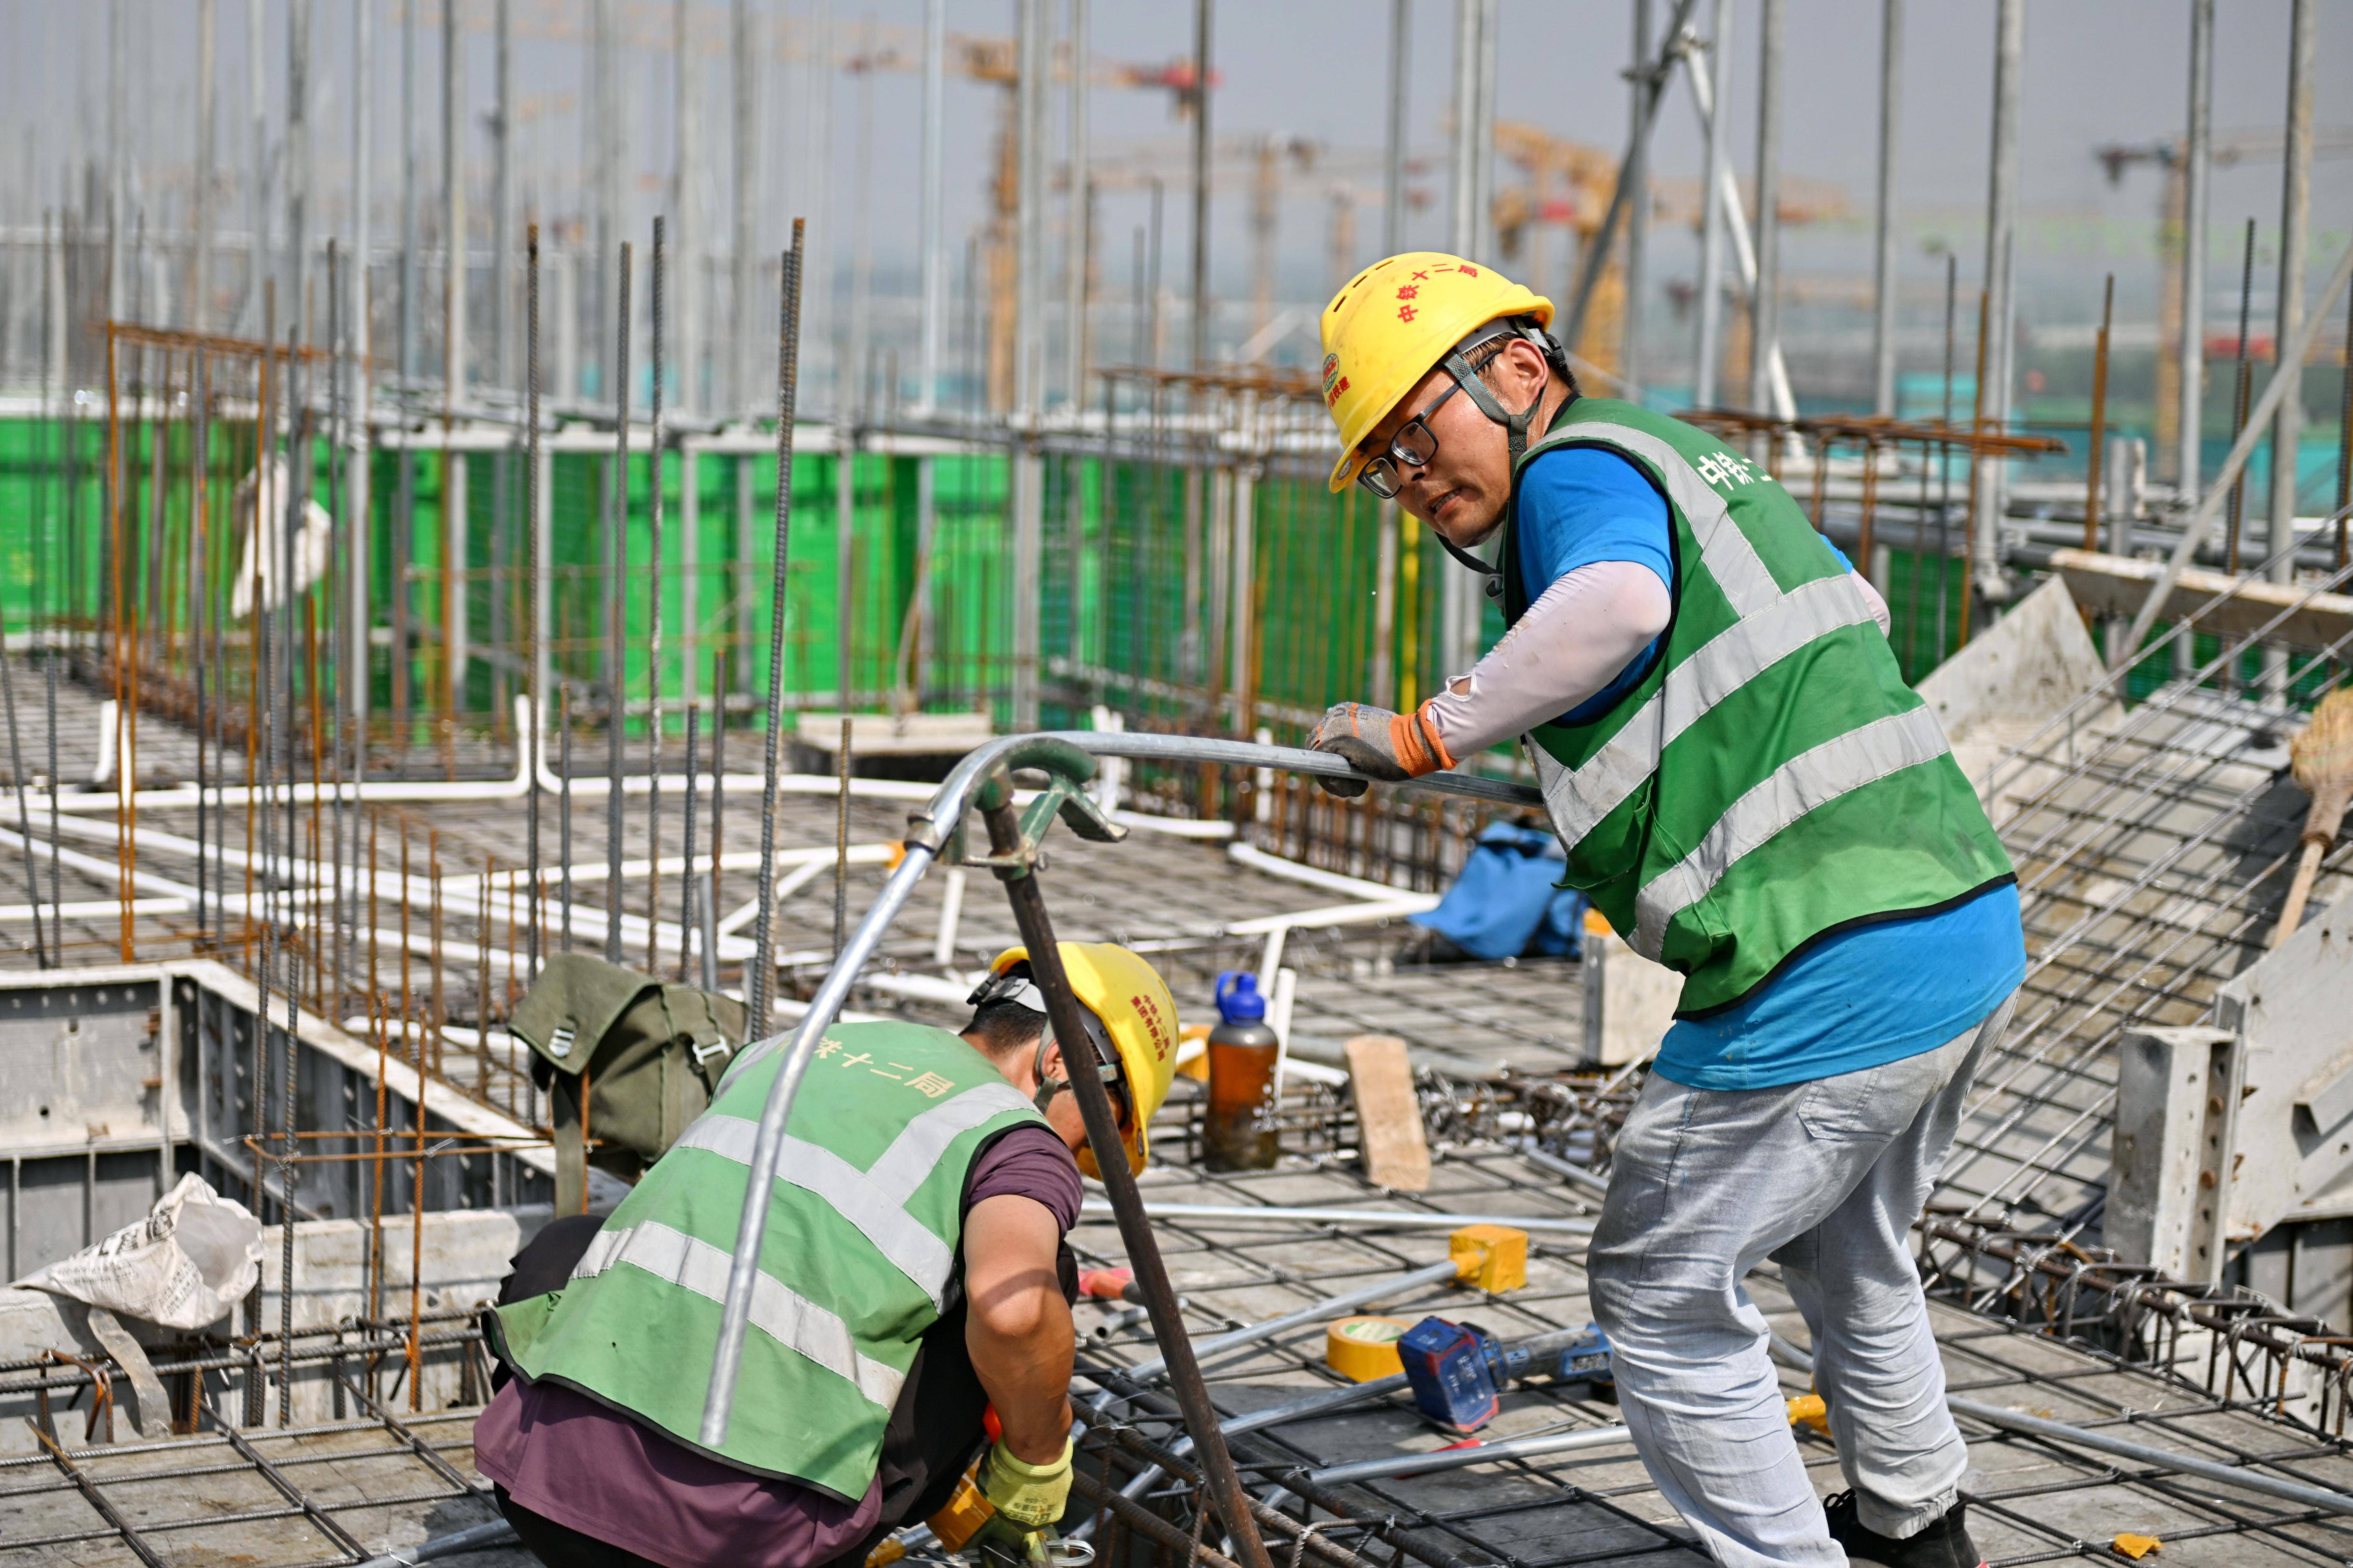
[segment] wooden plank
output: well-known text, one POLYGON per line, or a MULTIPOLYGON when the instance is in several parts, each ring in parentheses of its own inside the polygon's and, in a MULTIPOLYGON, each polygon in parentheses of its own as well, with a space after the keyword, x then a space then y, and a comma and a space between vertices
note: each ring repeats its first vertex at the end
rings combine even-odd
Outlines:
POLYGON ((1344 1047, 1350 1072, 1351 1091, 1359 1123, 1359 1139, 1366 1177, 1378 1186, 1396 1191, 1419 1193, 1430 1187, 1430 1158, 1406 1042, 1397 1037, 1366 1036, 1348 1039, 1344 1047))
MULTIPOLYGON (((2186 567, 2158 618, 2159 623, 2194 616, 2200 630, 2227 637, 2243 637, 2265 627, 2263 640, 2290 647, 2314 648, 2337 647, 2353 637, 2353 596, 2336 593, 2314 593, 2308 585, 2235 577, 2208 568, 2186 567)), ((2094 615, 2128 616, 2136 614, 2163 571, 2164 563, 2073 550, 2053 551, 2050 565, 2065 582, 2077 605, 2094 615)))

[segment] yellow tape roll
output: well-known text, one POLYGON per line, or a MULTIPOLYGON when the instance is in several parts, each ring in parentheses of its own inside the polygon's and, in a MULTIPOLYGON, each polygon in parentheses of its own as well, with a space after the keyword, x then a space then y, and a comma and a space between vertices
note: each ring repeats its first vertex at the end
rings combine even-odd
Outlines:
POLYGON ((1327 1326, 1327 1364, 1351 1381, 1361 1383, 1402 1373, 1404 1367, 1396 1343, 1410 1325, 1401 1320, 1377 1316, 1359 1316, 1339 1320, 1327 1326))

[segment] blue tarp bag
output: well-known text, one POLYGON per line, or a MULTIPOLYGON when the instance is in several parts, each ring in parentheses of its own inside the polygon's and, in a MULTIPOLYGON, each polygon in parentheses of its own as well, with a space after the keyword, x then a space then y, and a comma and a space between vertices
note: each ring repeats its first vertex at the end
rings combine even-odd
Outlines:
POLYGON ((1482 829, 1457 879, 1434 910, 1410 917, 1414 923, 1437 931, 1471 956, 1490 961, 1525 955, 1577 956, 1585 899, 1579 892, 1554 886, 1565 868, 1565 858, 1555 837, 1547 831, 1498 820, 1482 829))

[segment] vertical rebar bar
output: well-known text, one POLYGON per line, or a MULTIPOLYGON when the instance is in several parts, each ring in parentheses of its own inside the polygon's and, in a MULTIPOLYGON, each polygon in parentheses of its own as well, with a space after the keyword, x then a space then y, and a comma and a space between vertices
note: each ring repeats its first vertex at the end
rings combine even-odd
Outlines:
POLYGON ((287 227, 286 283, 290 321, 307 337, 310 302, 307 244, 308 211, 312 163, 310 121, 310 48, 311 0, 288 0, 288 68, 285 141, 282 160, 286 172, 285 193, 287 227))
MULTIPOLYGON (((465 58, 459 5, 445 2, 442 8, 442 113, 444 291, 444 419, 465 401, 468 370, 467 224, 464 160, 467 132, 465 58)), ((445 667, 455 662, 459 642, 455 626, 444 626, 445 667)), ((448 558, 448 540, 458 537, 455 526, 445 521, 444 560, 448 558)))
MULTIPOLYGON (((23 846, 27 898, 31 911, 37 967, 45 971, 60 960, 53 959, 45 934, 26 787, 27 784, 23 761, 12 664, 8 660, 4 630, 0 630, 0 692, 5 692, 11 774, 17 812, 19 832, 23 846)), ((53 793, 58 786, 53 776, 48 783, 53 793)))
POLYGON ((2178 356, 2178 499, 2185 508, 2195 504, 2201 469, 2208 226, 2211 196, 2214 0, 2191 0, 2188 124, 2182 172, 2181 315, 2178 356))
MULTIPOLYGON (((1632 195, 1625 213, 1622 305, 1619 370, 1624 398, 1641 403, 1645 374, 1642 316, 1647 291, 1647 256, 1651 208, 1650 164, 1652 8, 1651 0, 1631 0, 1632 64, 1627 74, 1630 91, 1629 152, 1623 177, 1632 195)), ((1475 114, 1464 107, 1463 84, 1471 79, 1458 64, 1458 120, 1470 119, 1457 135, 1467 142, 1475 135, 1475 114)), ((1458 205, 1457 223, 1461 239, 1475 239, 1478 216, 1474 210, 1466 215, 1458 205)), ((1467 16, 1476 16, 1481 0, 1457 0, 1458 7, 1467 16)), ((1766 0, 1769 39, 1773 8, 1778 0, 1766 0)))
POLYGON ((852 765, 852 720, 847 710, 840 715, 837 761, 839 781, 833 910, 833 952, 838 963, 847 936, 846 910, 849 868, 849 829, 852 765))
MULTIPOLYGON (((2252 288, 2255 249, 2256 221, 2251 216, 2244 226, 2242 285, 2235 353, 2232 431, 2234 446, 2246 423, 2252 390, 2252 359, 2249 342, 2251 324, 2252 288)), ((2244 468, 2233 478, 2227 503, 2225 569, 2234 575, 2239 570, 2245 493, 2244 468)))
POLYGON ((1759 22, 1759 59, 1755 235, 1757 281, 1752 314, 1748 398, 1749 407, 1761 412, 1773 408, 1770 368, 1779 350, 1779 190, 1786 0, 1762 0, 1759 22))
MULTIPOLYGON (((944 216, 944 153, 945 0, 925 0, 922 164, 920 174, 919 244, 922 296, 918 409, 927 414, 938 406, 944 319, 947 308, 944 216)), ((923 472, 928 477, 931 463, 925 458, 923 472)))
POLYGON ((1090 195, 1089 64, 1091 56, 1089 0, 1069 0, 1070 55, 1068 116, 1069 169, 1066 244, 1065 397, 1074 411, 1086 402, 1085 382, 1090 228, 1088 209, 1090 195))
POLYGON ((784 254, 780 269, 775 510, 763 790, 757 927, 753 969, 744 984, 750 1013, 748 1027, 754 1038, 765 1037, 770 1026, 775 971, 775 838, 779 794, 784 689, 783 664, 786 609, 793 433, 797 377, 800 273, 806 224, 794 220, 792 247, 784 254))
POLYGON ((606 961, 617 964, 622 961, 624 803, 623 798, 623 735, 626 709, 626 655, 624 595, 628 552, 628 453, 630 296, 631 245, 624 240, 619 248, 616 290, 616 356, 611 387, 616 409, 615 457, 608 486, 605 589, 607 770, 607 863, 606 961))
POLYGON ((1877 181, 1874 219, 1873 321, 1873 414, 1885 419, 1896 414, 1897 242, 1894 216, 1901 121, 1904 14, 1905 0, 1883 0, 1877 181))
POLYGON ((2111 271, 2105 278, 2102 321, 2096 335, 2090 425, 2087 438, 2087 469, 2084 549, 2092 552, 2099 548, 2106 404, 2115 278, 2111 271))
POLYGON ((687 703, 685 721, 685 768, 680 907, 679 973, 681 983, 688 982, 691 949, 697 926, 696 909, 698 884, 695 864, 698 799, 699 732, 700 701, 687 703))
MULTIPOLYGON (((1986 347, 1978 392, 1983 423, 1997 432, 2006 431, 2010 416, 2016 313, 2015 239, 2021 167, 2021 106, 2023 85, 2026 13, 2024 0, 1998 0, 1996 49, 1984 279, 1988 303, 1982 335, 1986 347)), ((2010 592, 2000 562, 2000 523, 2006 512, 2007 458, 1987 456, 1973 459, 1971 595, 1998 605, 2010 592)))
POLYGON ((525 794, 528 892, 527 952, 530 973, 535 977, 541 968, 543 898, 542 889, 540 778, 544 769, 545 692, 541 663, 543 648, 538 607, 542 600, 538 521, 541 504, 540 226, 534 222, 528 227, 526 244, 526 471, 525 571, 532 607, 524 625, 524 676, 529 694, 530 724, 521 742, 527 758, 525 772, 530 783, 525 794))
POLYGON ((1710 408, 1717 405, 1724 316, 1723 267, 1728 222, 1721 186, 1731 157, 1728 112, 1734 0, 1715 0, 1705 68, 1711 86, 1705 153, 1701 192, 1702 223, 1697 341, 1694 381, 1694 405, 1710 408))
POLYGON ((649 863, 647 955, 649 973, 659 971, 657 931, 660 893, 659 865, 661 840, 661 754, 663 688, 664 502, 665 230, 663 216, 653 217, 651 237, 650 318, 649 546, 648 759, 649 763, 649 863))
MULTIPOLYGON (((502 388, 511 385, 512 365, 510 326, 512 248, 508 230, 512 218, 513 124, 516 107, 513 93, 512 0, 494 0, 493 108, 488 122, 493 138, 493 163, 491 202, 491 286, 488 300, 492 384, 502 388)), ((498 487, 502 506, 506 498, 507 486, 503 479, 498 487)))
MULTIPOLYGON (((2275 353, 2284 356, 2304 321, 2317 46, 2318 17, 2314 0, 2292 0, 2284 138, 2284 171, 2274 330, 2275 353)), ((2274 582, 2291 582, 2295 573, 2294 526, 2299 486, 2299 458, 2304 416, 2300 380, 2303 366, 2280 360, 2278 373, 2292 378, 2274 416, 2266 550, 2269 574, 2274 582)), ((2266 649, 2266 665, 2284 666, 2284 649, 2266 649)))
POLYGON ((753 417, 754 339, 748 327, 757 317, 755 303, 757 245, 754 197, 758 148, 755 131, 758 55, 754 43, 750 0, 733 0, 731 57, 733 90, 732 224, 733 351, 728 355, 730 405, 736 417, 753 417))
POLYGON ((195 237, 188 324, 197 333, 210 331, 215 248, 215 185, 216 179, 216 102, 217 0, 197 0, 195 18, 196 53, 195 167, 190 197, 190 220, 195 237))
POLYGON ((559 932, 563 952, 572 952, 574 892, 572 827, 573 728, 571 708, 571 689, 567 683, 561 694, 559 805, 558 815, 560 888, 559 932))
POLYGON ((1411 38, 1411 0, 1390 0, 1390 24, 1384 160, 1382 255, 1397 255, 1403 247, 1405 168, 1409 149, 1409 128, 1408 123, 1411 38))
POLYGON ((1194 116, 1191 148, 1190 367, 1198 372, 1208 369, 1208 226, 1210 205, 1211 105, 1212 47, 1214 0, 1195 0, 1192 85, 1194 116))

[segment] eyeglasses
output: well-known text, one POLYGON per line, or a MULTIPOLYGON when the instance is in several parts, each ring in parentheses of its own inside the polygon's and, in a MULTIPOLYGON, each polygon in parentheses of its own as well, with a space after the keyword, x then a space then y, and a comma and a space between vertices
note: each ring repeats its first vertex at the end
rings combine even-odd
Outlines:
MULTIPOLYGON (((1392 436, 1387 452, 1368 459, 1356 477, 1356 482, 1383 500, 1395 500, 1404 488, 1402 468, 1424 468, 1435 458, 1439 442, 1426 423, 1449 398, 1463 388, 1459 376, 1450 385, 1392 436)), ((1504 345, 1499 342, 1470 367, 1475 375, 1502 353, 1504 345)))

